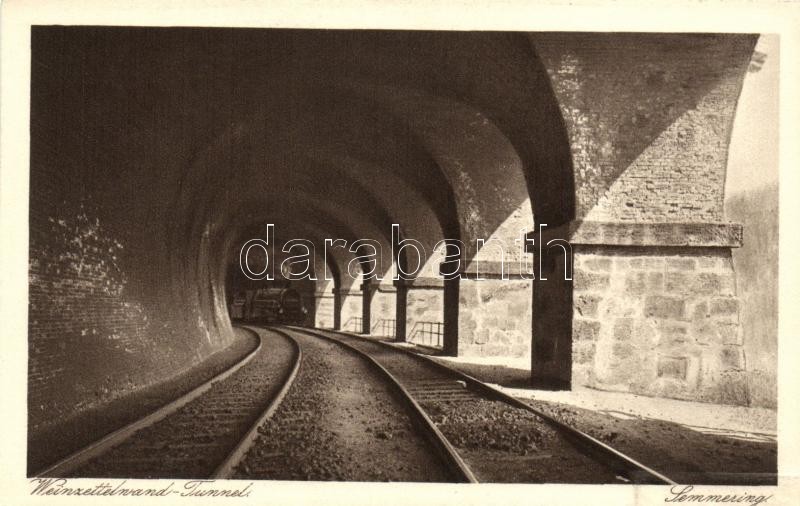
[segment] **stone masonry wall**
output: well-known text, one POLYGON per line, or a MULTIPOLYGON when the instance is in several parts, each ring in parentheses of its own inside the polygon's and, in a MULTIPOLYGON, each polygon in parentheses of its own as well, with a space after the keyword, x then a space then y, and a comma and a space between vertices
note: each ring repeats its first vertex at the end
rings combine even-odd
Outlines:
POLYGON ((331 293, 317 293, 315 300, 315 305, 316 305, 314 326, 322 328, 334 328, 334 316, 335 304, 334 295, 331 293))
POLYGON ((660 249, 585 247, 575 253, 572 384, 649 395, 746 405, 748 401, 745 373, 745 359, 739 322, 739 309, 730 249, 660 249))
POLYGON ((357 318, 362 318, 363 293, 358 290, 342 291, 341 314, 341 330, 346 331, 361 332, 361 324, 356 325, 357 318))
POLYGON ((726 203, 727 209, 731 216, 742 220, 746 230, 746 240, 743 247, 733 251, 733 261, 736 269, 738 293, 741 303, 741 318, 747 362, 748 385, 751 405, 776 408, 777 403, 778 380, 776 367, 778 356, 778 291, 779 273, 778 254, 779 242, 778 219, 778 186, 775 184, 744 192, 731 196, 726 203))
POLYGON ((41 149, 32 161, 30 219, 28 321, 28 411, 31 430, 97 405, 109 402, 134 390, 177 374, 230 342, 229 335, 210 330, 214 317, 208 308, 200 307, 182 280, 165 275, 166 282, 148 287, 142 286, 141 277, 169 271, 164 257, 159 256, 156 245, 164 237, 147 226, 129 226, 127 236, 118 232, 123 215, 114 211, 101 211, 81 189, 67 193, 57 182, 69 172, 69 165, 42 154, 47 152, 41 149), (133 233, 141 242, 131 241, 133 233))
POLYGON ((408 290, 407 297, 407 340, 416 342, 428 338, 422 336, 421 332, 424 326, 422 322, 443 322, 444 302, 444 292, 442 288, 438 287, 432 287, 420 288, 411 286, 408 290))
POLYGON ((387 289, 382 287, 374 291, 371 302, 371 314, 370 333, 374 335, 387 336, 393 333, 390 328, 391 324, 396 318, 396 306, 397 296, 396 292, 393 288, 387 289))
POLYGON ((532 323, 531 304, 532 281, 516 279, 484 279, 478 280, 461 278, 459 290, 459 355, 468 356, 529 356, 531 346, 530 331, 532 323))
MULTIPOLYGON (((737 102, 757 37, 749 34, 699 34, 543 33, 530 35, 531 43, 546 69, 567 129, 572 157, 576 199, 572 227, 585 229, 581 240, 565 235, 574 248, 575 272, 571 296, 572 328, 557 337, 554 349, 564 349, 572 338, 571 385, 724 403, 748 404, 749 396, 743 371, 745 367, 731 249, 741 245, 741 229, 727 224, 723 206, 729 143, 737 102)), ((552 308, 551 301, 534 302, 552 308)), ((538 330, 547 332, 546 321, 538 330)), ((535 331, 534 341, 543 337, 535 331)))
POLYGON ((745 34, 657 34, 539 33, 530 37, 545 66, 561 109, 571 145, 576 195, 576 218, 600 221, 673 221, 688 222, 721 221, 723 217, 723 194, 728 146, 737 100, 757 36, 745 34))
POLYGON ((111 53, 117 46, 98 40, 99 30, 85 29, 79 34, 69 27, 34 27, 31 36, 31 81, 28 344, 28 411, 30 432, 179 373, 233 342, 235 338, 225 314, 223 288, 216 270, 224 261, 212 243, 212 225, 220 218, 209 207, 211 193, 194 192, 199 178, 189 172, 196 139, 210 139, 219 122, 209 123, 199 118, 201 111, 187 103, 210 103, 196 86, 181 87, 196 93, 197 102, 182 102, 184 114, 174 115, 169 98, 177 89, 173 79, 156 80, 145 68, 158 45, 141 46, 132 59, 111 53), (127 86, 110 86, 111 82, 125 82, 127 86))

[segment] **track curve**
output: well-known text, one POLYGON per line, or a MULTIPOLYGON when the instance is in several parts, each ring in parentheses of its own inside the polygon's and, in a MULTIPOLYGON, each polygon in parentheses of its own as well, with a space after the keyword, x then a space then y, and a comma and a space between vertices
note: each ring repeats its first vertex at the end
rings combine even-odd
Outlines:
POLYGON ((381 341, 338 331, 305 331, 359 350, 379 362, 392 371, 450 438, 481 481, 516 481, 617 483, 621 482, 675 484, 672 480, 605 444, 472 377, 426 357, 381 341), (476 427, 486 424, 487 430, 497 434, 497 439, 507 438, 502 442, 479 434, 476 427), (558 433, 569 445, 554 444, 554 440, 543 425, 558 433), (484 418, 471 416, 471 410, 484 413, 484 418), (571 455, 568 446, 585 456, 571 455), (519 437, 519 433, 527 431, 532 437, 526 440, 527 433, 519 437), (460 425, 455 427, 456 419, 460 425))
POLYGON ((344 481, 465 482, 473 481, 442 452, 439 439, 432 435, 430 421, 428 426, 402 392, 374 363, 354 351, 293 329, 284 329, 299 342, 304 354, 304 359, 293 388, 275 414, 258 429, 259 436, 231 477, 237 479, 344 481))
POLYGON ((87 446, 37 474, 43 476, 146 478, 205 478, 225 475, 247 449, 248 440, 257 425, 275 409, 290 386, 301 360, 302 354, 296 342, 285 333, 248 327, 261 338, 258 347, 232 367, 167 405, 87 446))

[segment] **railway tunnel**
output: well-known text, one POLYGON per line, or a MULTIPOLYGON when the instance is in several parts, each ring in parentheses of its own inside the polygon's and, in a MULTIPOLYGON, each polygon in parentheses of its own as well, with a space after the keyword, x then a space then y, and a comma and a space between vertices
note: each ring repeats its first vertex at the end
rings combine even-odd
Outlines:
POLYGON ((456 356, 529 357, 531 382, 561 388, 591 387, 665 397, 744 405, 749 403, 732 249, 741 245, 742 227, 726 219, 724 207, 727 154, 737 102, 757 35, 445 32, 74 27, 34 27, 32 37, 29 346, 29 418, 33 427, 103 404, 191 367, 235 341, 229 310, 234 292, 248 288, 238 272, 243 243, 253 238, 279 245, 270 265, 278 265, 290 255, 279 247, 296 239, 313 246, 311 274, 300 290, 309 313, 306 325, 423 342, 456 356), (326 249, 326 239, 342 240, 326 249))

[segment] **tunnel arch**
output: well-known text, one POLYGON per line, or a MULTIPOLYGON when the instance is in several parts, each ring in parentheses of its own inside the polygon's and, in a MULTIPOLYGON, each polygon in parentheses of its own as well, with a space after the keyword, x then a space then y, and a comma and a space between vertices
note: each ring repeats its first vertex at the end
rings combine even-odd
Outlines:
MULTIPOLYGON (((570 208, 569 189, 573 184, 570 153, 561 113, 534 48, 525 36, 496 36, 509 47, 502 63, 495 66, 508 70, 510 61, 525 59, 525 65, 504 76, 520 89, 512 96, 500 94, 505 102, 499 104, 496 77, 488 88, 469 74, 458 75, 471 83, 468 87, 449 86, 432 91, 431 82, 389 84, 374 75, 359 76, 321 64, 330 75, 324 84, 292 81, 298 70, 290 68, 288 80, 296 84, 289 90, 268 89, 278 97, 258 104, 255 111, 225 127, 216 148, 208 150, 223 162, 240 167, 237 176, 263 180, 265 176, 272 179, 270 194, 278 198, 282 189, 297 195, 314 182, 345 181, 360 195, 345 202, 348 208, 365 210, 364 216, 374 217, 385 226, 398 220, 402 206, 393 206, 388 189, 371 187, 364 174, 392 178, 406 185, 403 196, 421 195, 442 229, 426 236, 428 241, 455 240, 481 238, 513 241, 515 233, 524 226, 530 233, 535 223, 553 216, 557 223, 572 216, 553 214, 570 208), (427 168, 425 173, 443 176, 431 186, 413 180, 414 166, 427 168), (474 146, 452 143, 454 129, 461 129, 454 137, 471 138, 474 146), (296 105, 288 113, 278 104, 282 97, 296 105), (446 190, 444 200, 430 192, 430 186, 446 190), (365 138, 375 141, 360 144, 354 140, 365 138), (480 150, 488 145, 493 151, 487 155, 480 150), (264 170, 268 165, 280 170, 264 170)), ((443 318, 451 329, 449 340, 458 342, 458 295, 450 294, 443 318)), ((444 289, 458 294, 458 280, 447 280, 444 289)), ((333 201, 330 193, 308 192, 309 201, 315 195, 333 201)), ((496 256, 487 249, 484 253, 485 261, 495 261, 496 256)), ((385 235, 374 237, 385 245, 385 235)), ((518 256, 524 252, 509 250, 518 256)))

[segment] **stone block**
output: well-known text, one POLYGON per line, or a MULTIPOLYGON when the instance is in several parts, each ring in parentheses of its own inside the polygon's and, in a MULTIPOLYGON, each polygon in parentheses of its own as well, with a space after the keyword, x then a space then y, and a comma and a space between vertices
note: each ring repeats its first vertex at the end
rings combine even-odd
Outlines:
POLYGON ((592 271, 607 272, 612 271, 612 260, 609 258, 587 258, 582 262, 582 266, 592 271))
POLYGON ((717 256, 711 256, 705 257, 706 256, 697 258, 698 267, 702 269, 714 270, 718 270, 723 269, 729 266, 729 259, 725 257, 717 256))
POLYGON ((647 287, 648 292, 659 292, 664 290, 664 274, 660 272, 649 272, 646 277, 647 287))
POLYGON ((643 258, 631 258, 628 262, 630 268, 635 269, 641 269, 645 267, 643 258))
POLYGON ((459 332, 467 334, 472 333, 477 329, 477 323, 474 318, 470 317, 468 313, 464 312, 463 314, 459 314, 459 332))
POLYGON ((582 270, 576 270, 574 274, 574 282, 573 287, 576 292, 583 291, 602 291, 608 289, 610 282, 610 278, 608 274, 602 274, 584 271, 582 270))
POLYGON ((613 335, 616 340, 629 341, 632 339, 634 326, 634 322, 632 318, 620 318, 615 321, 614 326, 613 335))
POLYGON ((660 378, 668 378, 681 380, 685 380, 687 376, 688 362, 688 357, 683 357, 659 356, 657 363, 657 376, 660 378))
POLYGON ((720 362, 724 370, 742 370, 744 367, 744 352, 742 348, 738 346, 724 346, 719 353, 720 362))
POLYGON ((718 336, 721 343, 727 345, 742 345, 742 334, 740 326, 736 323, 718 322, 716 326, 718 336))
POLYGON ((726 298, 718 298, 712 299, 710 306, 710 314, 716 316, 725 316, 738 315, 739 309, 739 304, 737 299, 732 297, 726 298))
POLYGON ((637 295, 643 294, 647 292, 646 273, 641 271, 639 272, 631 272, 626 276, 625 283, 625 289, 627 293, 637 295))
POLYGON ((644 258, 644 267, 649 269, 660 270, 664 268, 664 261, 663 257, 657 256, 649 256, 644 258))
POLYGON ((685 302, 682 298, 654 295, 650 295, 645 300, 645 307, 644 312, 646 317, 650 318, 673 319, 683 319, 685 310, 685 302))
POLYGON ((601 312, 600 310, 601 319, 620 317, 632 317, 638 314, 641 304, 638 300, 630 298, 623 299, 616 297, 609 297, 604 299, 601 312))
POLYGON ((596 346, 595 342, 589 341, 582 341, 575 344, 573 348, 573 359, 576 364, 588 364, 594 361, 596 346))
POLYGON ((675 324, 667 324, 659 327, 659 344, 668 344, 681 343, 686 341, 688 330, 685 325, 675 324))
POLYGON ((695 321, 691 329, 692 336, 697 344, 706 345, 718 342, 717 326, 709 320, 705 320, 698 322, 695 321))
POLYGON ((598 306, 601 299, 599 296, 583 294, 575 296, 574 308, 579 315, 585 317, 595 317, 597 314, 598 306))
POLYGON ((671 272, 666 276, 665 283, 665 291, 672 293, 684 293, 691 292, 690 283, 694 276, 688 275, 690 274, 675 271, 677 272, 671 272))
POLYGON ((593 386, 595 382, 595 369, 593 365, 589 364, 582 364, 575 362, 573 363, 571 379, 573 389, 580 386, 593 386))
POLYGON ((488 343, 490 340, 490 329, 485 327, 478 327, 472 335, 472 342, 480 345, 488 343))
POLYGON ((573 321, 573 337, 575 341, 589 340, 594 341, 598 339, 600 333, 601 325, 600 321, 575 318, 573 321))
POLYGON ((748 394, 747 375, 745 371, 735 370, 715 370, 705 372, 703 376, 702 389, 694 395, 694 398, 703 401, 724 404, 729 404, 748 405, 748 394))
POLYGON ((709 310, 707 302, 703 301, 696 304, 692 310, 691 317, 693 321, 702 321, 706 319, 710 316, 709 310))
POLYGON ((692 279, 691 288, 692 293, 696 294, 711 295, 733 295, 734 291, 734 281, 732 275, 728 273, 721 274, 706 272, 702 272, 692 279))
POLYGON ((621 341, 615 341, 612 347, 612 355, 614 359, 619 360, 626 360, 630 358, 634 355, 635 350, 633 346, 627 342, 621 341))
POLYGON ((668 258, 666 261, 667 270, 674 271, 690 271, 695 269, 696 265, 695 259, 691 258, 668 258))

